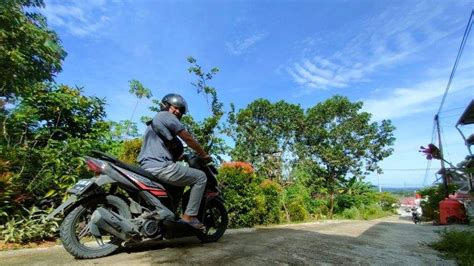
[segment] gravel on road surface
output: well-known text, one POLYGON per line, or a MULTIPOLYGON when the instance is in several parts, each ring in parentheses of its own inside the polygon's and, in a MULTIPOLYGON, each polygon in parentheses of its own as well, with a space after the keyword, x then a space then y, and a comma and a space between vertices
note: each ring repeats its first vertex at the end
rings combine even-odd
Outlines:
POLYGON ((0 252, 0 265, 93 265, 97 264, 108 265, 202 264, 207 265, 273 265, 277 264, 292 265, 331 265, 335 264, 358 265, 455 265, 455 261, 442 259, 437 252, 426 245, 440 238, 436 231, 442 230, 443 226, 435 226, 429 223, 415 225, 407 217, 393 216, 369 221, 339 220, 299 224, 281 225, 252 229, 228 230, 219 242, 203 244, 196 238, 187 238, 146 243, 107 257, 91 260, 76 260, 60 246, 48 248, 7 251, 0 252))

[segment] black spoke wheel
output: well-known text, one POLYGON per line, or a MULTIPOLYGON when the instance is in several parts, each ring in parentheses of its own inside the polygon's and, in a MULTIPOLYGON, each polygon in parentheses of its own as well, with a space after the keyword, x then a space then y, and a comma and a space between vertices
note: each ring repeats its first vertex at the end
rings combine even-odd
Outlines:
POLYGON ((206 205, 203 216, 202 221, 205 227, 205 229, 200 233, 196 236, 203 242, 214 242, 219 240, 222 236, 227 228, 228 222, 228 215, 226 210, 223 204, 217 200, 213 200, 206 205))
POLYGON ((109 255, 117 250, 121 245, 122 240, 105 233, 100 237, 93 236, 90 231, 90 220, 93 212, 99 207, 103 207, 117 213, 123 217, 127 218, 131 218, 131 214, 128 206, 125 201, 118 197, 111 195, 110 195, 93 198, 74 208, 66 217, 61 225, 60 232, 60 238, 65 249, 76 258, 81 259, 88 259, 101 257, 109 255))

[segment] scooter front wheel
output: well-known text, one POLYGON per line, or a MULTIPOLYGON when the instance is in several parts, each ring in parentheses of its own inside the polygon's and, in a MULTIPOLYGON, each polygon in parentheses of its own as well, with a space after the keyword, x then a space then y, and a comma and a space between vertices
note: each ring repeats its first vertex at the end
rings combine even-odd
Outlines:
POLYGON ((215 242, 219 240, 222 236, 227 228, 228 224, 228 215, 224 205, 220 201, 214 200, 206 205, 203 216, 202 221, 205 227, 205 229, 196 236, 203 242, 215 242))

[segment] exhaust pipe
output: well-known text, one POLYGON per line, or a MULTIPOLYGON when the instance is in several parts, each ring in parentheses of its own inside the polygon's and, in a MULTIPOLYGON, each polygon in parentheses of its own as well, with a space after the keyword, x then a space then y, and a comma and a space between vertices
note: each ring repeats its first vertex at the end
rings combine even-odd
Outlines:
POLYGON ((109 210, 102 207, 100 207, 94 211, 91 217, 90 228, 91 234, 97 237, 101 237, 102 235, 100 231, 102 230, 107 232, 125 241, 129 239, 139 235, 134 224, 133 224, 125 218, 109 210))

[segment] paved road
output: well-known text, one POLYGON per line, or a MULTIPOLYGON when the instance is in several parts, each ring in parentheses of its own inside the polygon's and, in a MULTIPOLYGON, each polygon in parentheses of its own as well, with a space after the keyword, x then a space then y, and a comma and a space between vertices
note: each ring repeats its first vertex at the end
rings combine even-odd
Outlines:
POLYGON ((456 265, 453 261, 445 260, 439 257, 437 252, 430 248, 425 244, 437 240, 439 227, 429 224, 415 225, 406 219, 397 217, 390 217, 371 221, 330 221, 311 223, 276 226, 255 229, 237 230, 229 230, 219 242, 215 243, 202 244, 194 238, 156 242, 142 247, 136 247, 108 257, 91 260, 75 260, 60 246, 43 249, 35 249, 0 252, 0 265, 55 265, 59 264, 76 265, 112 264, 127 265, 182 264, 227 265, 271 265, 280 264, 303 265, 353 264, 366 265, 456 265))

